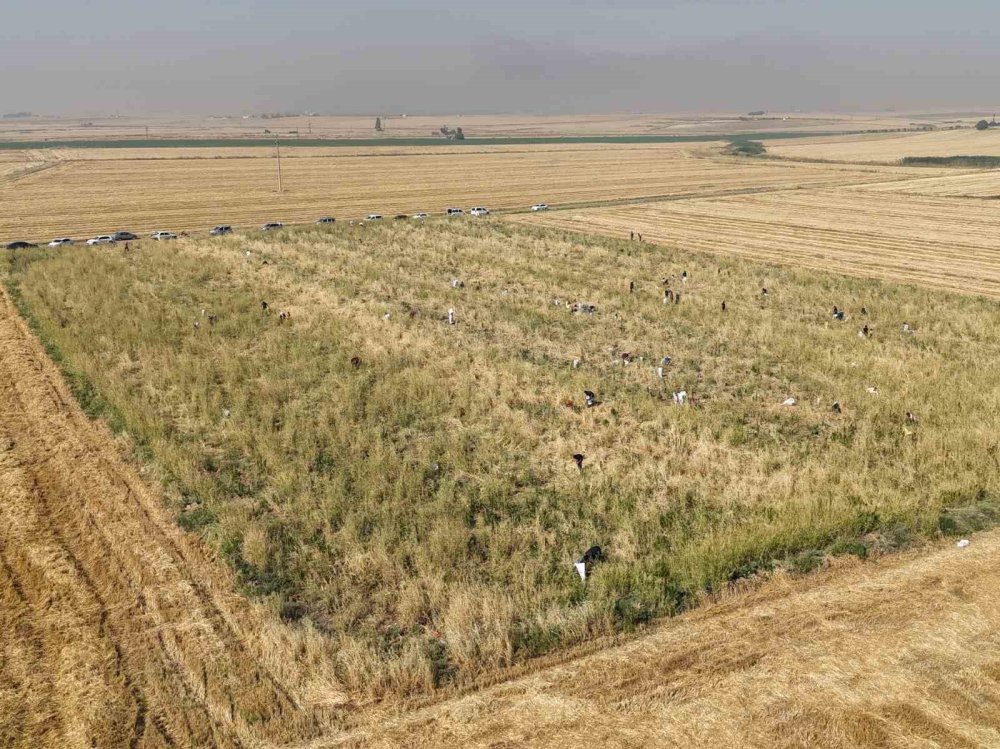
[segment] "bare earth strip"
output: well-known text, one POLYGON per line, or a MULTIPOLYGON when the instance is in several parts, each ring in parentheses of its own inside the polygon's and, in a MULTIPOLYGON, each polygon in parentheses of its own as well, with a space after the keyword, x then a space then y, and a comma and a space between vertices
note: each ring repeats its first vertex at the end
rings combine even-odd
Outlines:
POLYGON ((336 746, 485 747, 673 746, 764 747, 967 747, 1000 746, 1000 606, 995 592, 1000 582, 1000 532, 977 535, 966 550, 951 547, 874 562, 860 563, 800 580, 776 579, 755 593, 712 605, 660 626, 649 635, 456 700, 371 726, 348 737, 308 743, 312 749, 336 746))
POLYGON ((279 664, 295 662, 277 641, 263 642, 267 630, 227 589, 226 582, 161 512, 158 498, 123 461, 106 431, 89 421, 73 402, 60 376, 4 295, 0 299, 0 745, 7 747, 233 747, 259 745, 267 738, 308 737, 299 697, 286 683, 279 664))

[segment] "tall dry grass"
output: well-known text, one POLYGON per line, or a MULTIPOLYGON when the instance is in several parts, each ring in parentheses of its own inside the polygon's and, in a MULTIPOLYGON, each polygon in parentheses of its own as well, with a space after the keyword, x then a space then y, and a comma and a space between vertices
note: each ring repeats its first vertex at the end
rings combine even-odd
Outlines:
POLYGON ((361 699, 416 693, 483 675, 519 660, 680 610, 731 581, 779 566, 807 570, 831 553, 880 553, 924 536, 989 523, 995 514, 1000 380, 996 359, 1000 314, 988 300, 636 244, 486 222, 342 227, 164 244, 32 253, 11 255, 8 278, 73 377, 79 396, 123 434, 167 483, 181 525, 202 535, 234 567, 247 591, 271 603, 276 613, 324 632, 344 683, 361 699), (595 542, 608 554, 584 586, 571 562, 595 542), (679 304, 662 304, 663 276, 683 295, 679 304), (573 315, 566 303, 595 303, 595 315, 573 315), (584 408, 584 389, 596 390, 601 406, 584 408), (672 390, 692 395, 686 407, 671 404, 672 390), (673 357, 662 380, 654 371, 662 356, 673 357), (849 312, 843 324, 830 318, 833 304, 849 312), (587 455, 582 474, 570 458, 576 451, 587 455), (869 340, 856 335, 865 322, 875 331, 869 340), (447 309, 456 309, 457 325, 446 324, 447 309))

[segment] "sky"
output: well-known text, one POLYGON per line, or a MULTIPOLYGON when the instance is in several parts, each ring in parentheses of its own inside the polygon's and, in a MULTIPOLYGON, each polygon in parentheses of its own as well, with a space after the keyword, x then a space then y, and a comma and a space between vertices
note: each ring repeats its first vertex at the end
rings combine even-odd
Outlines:
POLYGON ((296 111, 342 114, 405 112, 413 114, 671 112, 948 110, 990 110, 1000 99, 1000 2, 983 0, 655 0, 492 0, 371 0, 349 3, 315 0, 0 0, 0 112, 28 111, 56 115, 135 114, 226 114, 296 111))

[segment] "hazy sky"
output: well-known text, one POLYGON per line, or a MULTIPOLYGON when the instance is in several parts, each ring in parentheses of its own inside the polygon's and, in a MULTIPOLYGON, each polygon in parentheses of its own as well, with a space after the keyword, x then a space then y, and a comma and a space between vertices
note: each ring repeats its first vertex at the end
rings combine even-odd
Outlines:
POLYGON ((703 0, 695 3, 678 0, 491 0, 369 0, 353 3, 301 0, 0 0, 0 113, 21 110, 58 114, 118 112, 229 113, 307 109, 324 113, 635 112, 722 110, 989 108, 1000 99, 1000 8, 998 0, 703 0))

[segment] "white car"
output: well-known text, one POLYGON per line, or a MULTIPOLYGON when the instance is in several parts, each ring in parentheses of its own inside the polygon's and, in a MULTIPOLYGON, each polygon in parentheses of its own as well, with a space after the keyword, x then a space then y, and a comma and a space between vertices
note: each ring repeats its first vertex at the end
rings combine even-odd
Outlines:
POLYGON ((171 232, 167 231, 157 231, 150 236, 154 240, 169 240, 176 239, 177 235, 171 232))
POLYGON ((57 238, 48 243, 48 247, 57 247, 67 245, 72 245, 74 242, 74 240, 70 238, 57 238))
POLYGON ((413 214, 412 218, 418 220, 423 220, 428 218, 428 214, 424 212, 418 212, 420 213, 413 214))
POLYGON ((489 209, 485 207, 475 207, 471 209, 470 214, 472 216, 484 216, 490 213, 489 209))
POLYGON ((284 225, 279 222, 269 222, 261 227, 261 231, 271 231, 278 230, 282 229, 284 225))
POLYGON ((114 242, 116 241, 112 235, 101 235, 87 240, 86 244, 91 246, 95 245, 116 243, 114 242))
POLYGON ((382 220, 384 217, 380 214, 374 213, 368 215, 366 219, 368 221, 375 221, 382 220))
POLYGON ((550 207, 544 203, 540 203, 531 206, 531 211, 536 211, 534 212, 546 210, 550 207))

